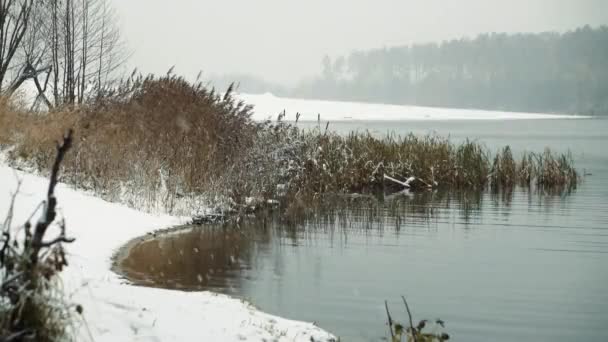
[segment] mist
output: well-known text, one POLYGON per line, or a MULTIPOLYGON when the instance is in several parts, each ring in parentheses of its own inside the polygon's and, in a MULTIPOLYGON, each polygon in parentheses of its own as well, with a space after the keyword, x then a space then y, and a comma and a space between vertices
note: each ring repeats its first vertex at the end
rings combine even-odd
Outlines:
POLYGON ((439 41, 464 37, 474 38, 477 34, 488 32, 522 32, 567 31, 586 24, 594 26, 608 23, 608 2, 600 0, 534 0, 495 1, 477 0, 447 1, 442 0, 416 1, 383 0, 377 1, 316 0, 306 1, 265 0, 261 1, 229 1, 174 0, 170 2, 157 0, 113 0, 122 33, 132 54, 127 68, 137 67, 143 73, 164 73, 173 65, 177 73, 194 78, 201 70, 204 76, 234 74, 248 74, 264 80, 290 86, 305 78, 318 74, 323 56, 345 55, 353 50, 377 48, 439 41))
POLYGON ((608 330, 608 70, 608 0, 172 0, 0 0, 0 215, 0 341, 244 341, 251 342, 488 341, 608 341, 608 330))

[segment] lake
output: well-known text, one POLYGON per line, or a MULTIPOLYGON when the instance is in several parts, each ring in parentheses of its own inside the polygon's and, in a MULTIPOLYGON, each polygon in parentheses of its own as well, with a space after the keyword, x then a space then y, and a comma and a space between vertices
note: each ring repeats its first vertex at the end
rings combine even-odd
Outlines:
MULTIPOLYGON (((467 194, 432 192, 391 196, 350 198, 346 204, 331 206, 299 225, 286 225, 273 218, 242 224, 241 229, 214 227, 194 227, 174 231, 159 238, 149 237, 133 245, 128 256, 121 262, 123 273, 136 284, 186 290, 213 290, 246 299, 264 311, 292 319, 312 321, 347 341, 377 341, 389 337, 383 301, 388 300, 393 318, 405 323, 407 317, 400 296, 406 295, 415 320, 440 318, 446 322, 446 330, 456 341, 607 341, 608 334, 608 120, 586 119, 582 120, 436 121, 387 122, 361 121, 330 123, 329 128, 336 131, 368 130, 376 135, 432 132, 459 141, 469 138, 478 140, 494 151, 508 143, 516 154, 525 151, 541 151, 548 146, 559 152, 571 151, 580 172, 588 174, 574 192, 567 194, 546 194, 517 189, 511 193, 492 194, 488 192, 467 194)), ((318 123, 300 122, 300 127, 315 127, 318 123)))

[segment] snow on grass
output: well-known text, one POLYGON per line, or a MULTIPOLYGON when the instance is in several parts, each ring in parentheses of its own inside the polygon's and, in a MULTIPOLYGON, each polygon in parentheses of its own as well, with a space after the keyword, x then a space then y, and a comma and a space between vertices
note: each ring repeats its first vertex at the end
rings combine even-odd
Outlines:
POLYGON ((268 93, 261 95, 239 94, 238 98, 254 106, 254 120, 275 119, 280 112, 286 111, 286 119, 295 120, 296 112, 301 114, 300 121, 317 121, 319 113, 323 121, 377 120, 396 121, 441 120, 508 120, 531 119, 573 119, 590 118, 585 116, 510 112, 482 110, 441 108, 365 103, 282 98, 268 93))
MULTIPOLYGON (((62 273, 63 286, 71 301, 84 306, 84 323, 78 324, 78 341, 262 341, 266 340, 289 341, 321 341, 332 339, 331 335, 309 323, 292 321, 262 313, 252 306, 237 299, 208 292, 185 292, 132 286, 110 270, 112 255, 121 245, 136 237, 154 230, 184 223, 185 219, 168 216, 147 214, 73 190, 61 183, 56 189, 59 211, 66 219, 67 235, 76 238, 76 242, 67 246, 69 267, 62 273)), ((11 194, 16 190, 18 176, 23 181, 16 200, 14 224, 24 222, 44 197, 49 183, 46 179, 16 171, 0 164, 0 217, 2 221, 9 207, 11 194)), ((54 231, 48 231, 49 236, 53 236, 54 231)))

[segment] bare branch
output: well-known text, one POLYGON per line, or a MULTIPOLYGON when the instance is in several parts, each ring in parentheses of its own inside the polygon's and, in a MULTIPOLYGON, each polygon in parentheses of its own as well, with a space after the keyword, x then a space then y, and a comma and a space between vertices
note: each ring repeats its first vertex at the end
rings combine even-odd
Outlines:
POLYGON ((45 248, 50 247, 58 243, 64 242, 65 243, 71 243, 75 241, 75 239, 73 238, 69 238, 62 236, 61 236, 47 242, 42 242, 36 245, 35 246, 39 248, 45 248))
POLYGON ((54 190, 57 185, 60 165, 64 158, 66 153, 70 148, 72 144, 72 139, 73 131, 70 129, 64 137, 62 142, 57 144, 57 154, 52 168, 47 195, 47 199, 44 211, 40 220, 37 222, 32 240, 32 249, 31 260, 33 264, 37 263, 39 250, 44 246, 42 240, 48 227, 54 220, 56 216, 56 199, 54 195, 54 190))
POLYGON ((23 272, 18 272, 20 273, 15 274, 7 279, 1 284, 0 289, 3 291, 5 291, 6 287, 11 283, 20 278, 23 274, 23 272))
POLYGON ((414 329, 413 322, 411 312, 409 308, 409 306, 404 296, 401 296, 406 308, 408 315, 409 319, 410 327, 412 334, 414 342, 417 342, 417 338, 416 337, 417 333, 415 327, 414 329))
POLYGON ((35 331, 31 329, 28 329, 21 331, 10 335, 5 337, 0 337, 0 342, 6 342, 19 341, 29 336, 35 336, 35 331))
POLYGON ((385 307, 388 319, 389 328, 391 336, 391 341, 394 341, 395 339, 394 333, 393 330, 393 321, 388 308, 388 304, 386 300, 385 301, 385 307))

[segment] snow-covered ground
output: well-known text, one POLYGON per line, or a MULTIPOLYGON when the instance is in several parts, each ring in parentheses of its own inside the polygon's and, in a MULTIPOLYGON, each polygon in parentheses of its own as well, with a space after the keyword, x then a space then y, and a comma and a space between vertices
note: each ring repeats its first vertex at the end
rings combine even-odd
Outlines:
POLYGON ((295 120, 296 112, 301 114, 300 121, 317 121, 319 113, 322 121, 373 120, 401 121, 428 120, 507 120, 530 119, 577 119, 589 117, 574 115, 564 115, 533 113, 526 113, 480 110, 424 107, 365 103, 281 98, 268 93, 261 95, 241 94, 237 96, 248 104, 254 105, 254 120, 276 119, 277 115, 285 110, 287 120, 295 120))
MULTIPOLYGON (((237 299, 208 292, 184 292, 132 286, 111 271, 111 256, 120 246, 131 239, 156 229, 163 228, 183 223, 184 219, 167 216, 146 214, 123 206, 107 202, 88 194, 73 190, 62 184, 56 188, 58 206, 66 221, 68 235, 77 238, 76 242, 67 246, 69 266, 62 274, 63 286, 71 301, 84 307, 84 322, 78 325, 78 341, 297 341, 328 341, 332 336, 310 323, 296 322, 262 313, 252 306, 237 299)), ((16 202, 14 224, 23 223, 43 198, 48 184, 46 179, 16 171, 8 167, 0 159, 0 221, 4 221, 4 217, 9 207, 11 193, 15 191, 18 176, 23 181, 16 202)), ((54 236, 50 230, 48 236, 54 236)))
MULTIPOLYGON (((588 116, 538 113, 512 112, 489 110, 461 109, 384 104, 357 102, 302 99, 278 97, 270 93, 264 94, 237 94, 237 97, 246 103, 254 106, 254 119, 260 121, 268 119, 275 120, 278 114, 286 111, 286 120, 295 120, 296 112, 301 114, 300 121, 316 121, 320 113, 321 121, 342 121, 361 120, 384 121, 409 121, 432 120, 508 120, 553 119, 580 119, 591 118, 588 116)), ((32 81, 26 81, 22 86, 19 93, 25 106, 29 108, 36 98, 37 91, 32 81)))

